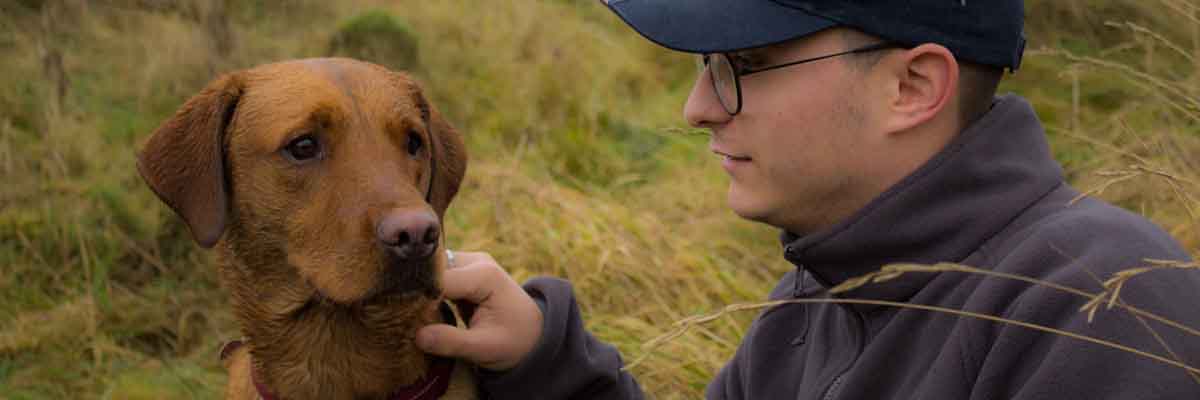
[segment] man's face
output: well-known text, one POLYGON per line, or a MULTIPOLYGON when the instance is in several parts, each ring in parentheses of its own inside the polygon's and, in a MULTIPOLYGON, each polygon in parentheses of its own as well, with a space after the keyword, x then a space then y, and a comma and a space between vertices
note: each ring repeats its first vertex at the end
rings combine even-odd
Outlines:
MULTIPOLYGON (((707 71, 700 74, 685 107, 685 117, 692 126, 712 129, 710 149, 717 154, 731 179, 727 197, 730 207, 740 216, 802 234, 828 227, 862 207, 876 195, 862 179, 870 164, 864 155, 877 152, 860 150, 871 147, 872 120, 861 81, 868 77, 843 56, 754 74, 740 78, 743 109, 735 116, 730 116, 720 104, 707 71)), ((754 69, 847 50, 845 42, 832 30, 783 44, 735 53, 733 63, 744 62, 754 69)))

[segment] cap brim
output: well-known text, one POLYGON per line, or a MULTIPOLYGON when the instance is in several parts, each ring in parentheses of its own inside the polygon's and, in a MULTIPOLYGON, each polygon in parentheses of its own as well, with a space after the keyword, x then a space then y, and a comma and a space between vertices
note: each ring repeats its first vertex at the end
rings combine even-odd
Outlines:
POLYGON ((765 46, 804 36, 836 26, 836 22, 766 0, 610 0, 607 6, 635 30, 648 39, 667 48, 688 53, 719 53, 765 46))

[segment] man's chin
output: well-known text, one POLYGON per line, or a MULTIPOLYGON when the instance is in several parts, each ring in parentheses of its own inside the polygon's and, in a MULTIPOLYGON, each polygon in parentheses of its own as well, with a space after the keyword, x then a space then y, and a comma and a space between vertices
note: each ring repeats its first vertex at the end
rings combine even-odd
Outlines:
POLYGON ((740 217, 747 220, 773 225, 770 218, 771 214, 766 207, 752 203, 731 188, 727 201, 728 205, 733 212, 740 217))

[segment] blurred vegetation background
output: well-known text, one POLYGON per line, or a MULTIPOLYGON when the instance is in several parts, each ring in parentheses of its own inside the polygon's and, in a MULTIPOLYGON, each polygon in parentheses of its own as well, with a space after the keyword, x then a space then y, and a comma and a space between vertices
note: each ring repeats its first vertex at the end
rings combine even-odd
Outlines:
MULTIPOLYGON (((789 267, 781 258, 775 230, 740 220, 724 207, 725 176, 707 150, 707 137, 685 127, 681 107, 697 71, 692 57, 662 50, 640 38, 594 0, 459 1, 173 0, 2 0, 0 6, 0 191, 0 398, 217 399, 226 377, 216 360, 219 343, 239 336, 208 254, 191 243, 185 229, 142 183, 134 168, 134 151, 156 126, 216 74, 283 59, 345 54, 413 72, 467 138, 472 160, 464 188, 448 214, 447 232, 453 249, 487 249, 520 280, 543 273, 568 278, 576 285, 590 330, 621 349, 627 360, 643 354, 639 345, 668 330, 672 321, 733 303, 760 300, 789 267)), ((1029 97, 1046 124, 1055 151, 1075 185, 1155 220, 1195 252, 1200 246, 1197 189, 1200 142, 1200 7, 1198 0, 1028 0, 1027 34, 1032 41, 1023 68, 1001 87, 1029 97)), ((633 372, 655 398, 700 398, 708 380, 732 354, 754 313, 746 312, 712 323, 666 345, 633 372)))

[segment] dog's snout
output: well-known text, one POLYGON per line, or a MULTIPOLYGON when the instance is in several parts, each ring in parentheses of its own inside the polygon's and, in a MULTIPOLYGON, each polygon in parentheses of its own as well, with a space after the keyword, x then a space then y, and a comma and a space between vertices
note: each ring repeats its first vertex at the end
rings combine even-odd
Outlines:
POLYGON ((404 260, 413 260, 428 257, 433 253, 437 246, 440 233, 440 226, 435 216, 430 211, 394 210, 385 215, 379 222, 377 228, 378 239, 396 256, 404 260))

